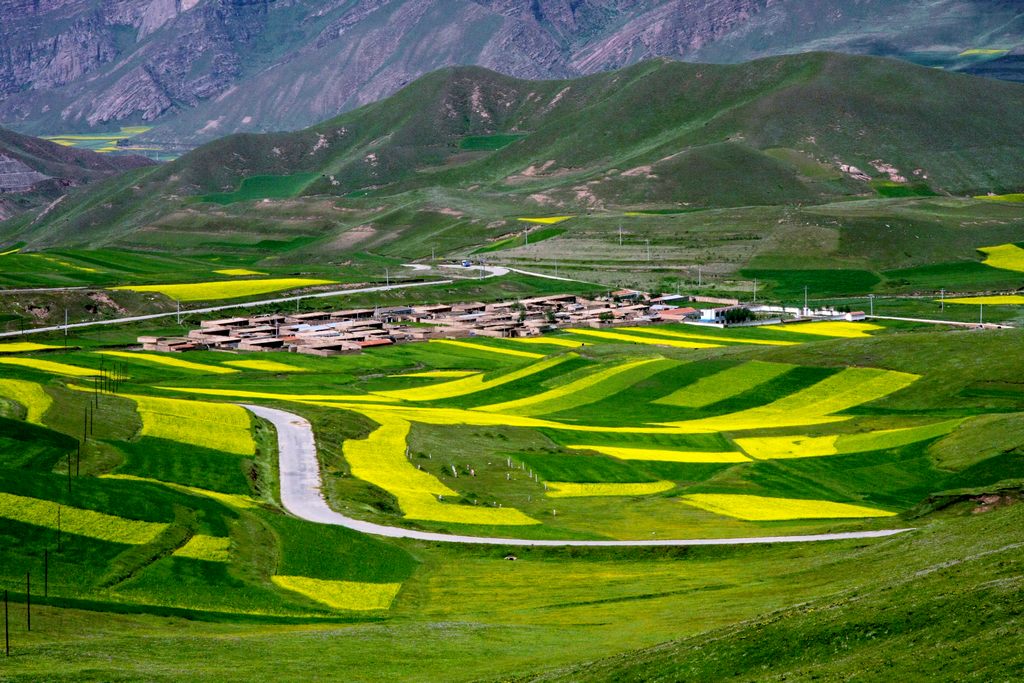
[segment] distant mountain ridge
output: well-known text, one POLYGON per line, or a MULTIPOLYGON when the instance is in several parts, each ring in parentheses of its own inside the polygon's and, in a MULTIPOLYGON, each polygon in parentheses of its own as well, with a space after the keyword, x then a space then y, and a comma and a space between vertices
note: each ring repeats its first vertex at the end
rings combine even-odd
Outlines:
POLYGON ((812 52, 736 65, 699 65, 660 60, 574 80, 523 81, 477 67, 447 68, 428 75, 385 99, 296 133, 240 134, 221 138, 162 166, 136 171, 68 201, 29 229, 11 224, 0 238, 34 240, 36 244, 101 244, 140 229, 149 230, 165 216, 185 209, 194 217, 216 209, 218 202, 305 196, 384 198, 431 187, 508 199, 546 211, 584 211, 655 203, 697 208, 814 203, 879 192, 973 194, 1024 188, 1024 86, 945 72, 887 59, 812 52), (238 193, 248 179, 273 177, 286 194, 238 193))
POLYGON ((475 64, 523 78, 564 78, 606 71, 658 56, 697 62, 733 63, 770 55, 823 49, 902 57, 930 65, 973 69, 1002 78, 1021 78, 1021 63, 1000 51, 1024 46, 1024 7, 1011 0, 860 0, 853 2, 818 0, 535 0, 528 3, 509 0, 162 0, 144 3, 121 0, 7 0, 0 35, 0 121, 36 135, 132 123, 156 123, 155 129, 137 139, 186 147, 226 134, 243 131, 293 130, 387 96, 426 72, 446 66, 475 64), (961 57, 963 51, 976 48, 990 50, 961 57), (1002 61, 986 70, 989 60, 1002 61))

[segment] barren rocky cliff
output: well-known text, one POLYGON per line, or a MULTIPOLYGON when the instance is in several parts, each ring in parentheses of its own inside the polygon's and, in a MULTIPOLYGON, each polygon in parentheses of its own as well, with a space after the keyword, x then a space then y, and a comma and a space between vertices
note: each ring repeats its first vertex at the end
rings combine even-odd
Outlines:
MULTIPOLYGON (((133 123, 161 124, 149 134, 149 140, 185 147, 229 132, 295 129, 388 95, 425 72, 451 64, 476 64, 525 78, 561 78, 605 71, 656 56, 695 61, 733 62, 776 53, 823 49, 901 56, 934 65, 971 69, 977 64, 956 57, 965 49, 994 46, 1011 51, 1024 42, 1024 8, 1011 0, 857 0, 842 2, 817 0, 227 0, 1 0, 0 9, 0 122, 34 134, 80 131, 133 123)), ((1004 66, 987 72, 1013 79, 1020 71, 1004 66)), ((985 57, 1007 60, 1000 51, 985 57)))

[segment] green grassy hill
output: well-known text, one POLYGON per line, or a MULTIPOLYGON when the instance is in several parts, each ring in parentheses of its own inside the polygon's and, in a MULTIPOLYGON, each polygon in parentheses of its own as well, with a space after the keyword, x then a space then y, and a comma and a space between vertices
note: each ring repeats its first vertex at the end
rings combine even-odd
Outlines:
POLYGON ((112 244, 181 210, 209 214, 204 202, 226 204, 309 196, 368 197, 381 205, 413 189, 441 188, 579 210, 644 203, 667 203, 706 208, 770 204, 816 203, 877 192, 864 178, 902 178, 918 192, 963 194, 1011 191, 1024 184, 1018 132, 1024 127, 1024 87, 941 72, 889 60, 814 53, 729 66, 648 62, 616 72, 569 81, 522 81, 477 68, 449 68, 421 78, 392 97, 297 133, 227 136, 160 167, 139 171, 66 203, 37 223, 6 224, 1 235, 35 245, 112 244), (490 136, 502 144, 481 144, 490 136))

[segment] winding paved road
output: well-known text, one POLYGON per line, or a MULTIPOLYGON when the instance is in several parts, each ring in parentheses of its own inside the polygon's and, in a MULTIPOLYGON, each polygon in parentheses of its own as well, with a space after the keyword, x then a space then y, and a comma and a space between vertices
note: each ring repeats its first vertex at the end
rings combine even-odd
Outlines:
POLYGON ((467 536, 427 532, 380 525, 347 517, 331 509, 325 501, 321 492, 321 478, 314 437, 310 423, 302 417, 278 409, 244 404, 245 408, 274 424, 278 435, 281 501, 286 510, 297 517, 311 522, 341 526, 371 535, 451 543, 517 546, 611 546, 615 547, 733 545, 783 543, 874 538, 895 535, 912 529, 898 529, 809 535, 704 539, 608 541, 600 540, 546 540, 467 536))

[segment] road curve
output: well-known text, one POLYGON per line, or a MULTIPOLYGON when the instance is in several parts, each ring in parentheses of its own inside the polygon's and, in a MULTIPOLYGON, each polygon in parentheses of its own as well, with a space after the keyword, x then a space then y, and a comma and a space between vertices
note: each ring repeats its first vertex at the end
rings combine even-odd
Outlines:
POLYGON ((285 509, 294 516, 315 523, 341 526, 371 535, 450 543, 514 546, 580 546, 603 547, 686 546, 765 544, 873 538, 895 535, 912 529, 896 529, 808 535, 737 538, 640 540, 549 540, 467 536, 429 532, 386 526, 347 517, 331 509, 324 500, 321 490, 321 478, 314 437, 310 423, 300 416, 273 408, 243 404, 252 413, 271 422, 277 430, 279 455, 281 501, 285 509))

